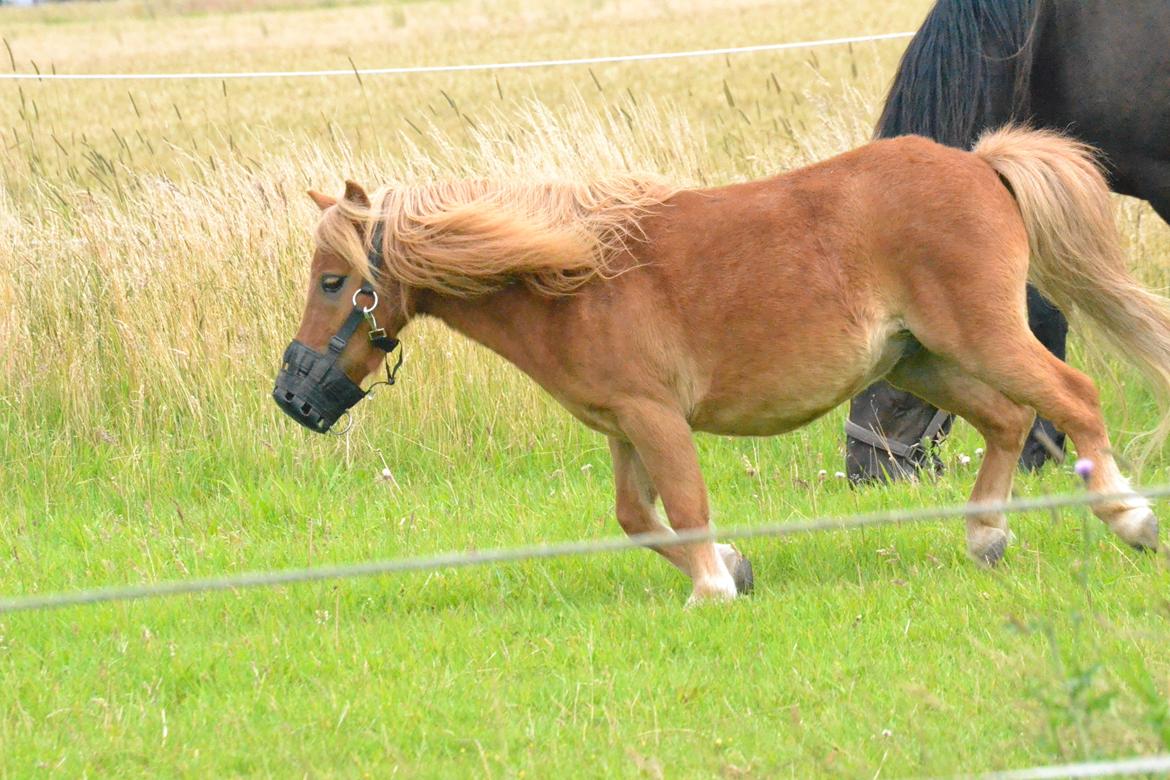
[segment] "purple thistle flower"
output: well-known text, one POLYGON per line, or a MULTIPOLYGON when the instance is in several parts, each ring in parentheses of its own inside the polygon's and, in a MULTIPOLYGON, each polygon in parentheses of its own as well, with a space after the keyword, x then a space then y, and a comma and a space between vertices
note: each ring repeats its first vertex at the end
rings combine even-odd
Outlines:
POLYGON ((1075 473, 1078 475, 1087 483, 1092 474, 1094 469, 1094 465, 1093 461, 1087 458, 1081 458, 1076 461, 1074 468, 1075 473))

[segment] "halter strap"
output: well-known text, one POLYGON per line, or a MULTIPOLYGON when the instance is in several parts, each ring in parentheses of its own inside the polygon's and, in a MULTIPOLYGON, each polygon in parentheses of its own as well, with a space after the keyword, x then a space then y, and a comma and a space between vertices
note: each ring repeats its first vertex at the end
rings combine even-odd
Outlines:
MULTIPOLYGON (((370 329, 368 336, 371 345, 389 355, 400 343, 397 339, 387 336, 385 329, 378 326, 372 308, 368 309, 358 304, 359 297, 364 295, 372 298, 376 306, 377 294, 371 282, 365 281, 354 294, 352 310, 337 333, 332 336, 328 343, 328 350, 336 360, 341 354, 363 320, 369 323, 370 329)), ((382 224, 378 222, 372 234, 372 245, 367 257, 370 266, 375 269, 381 269, 382 263, 380 244, 383 236, 382 224)))
POLYGON ((344 349, 350 339, 364 318, 364 312, 362 308, 355 306, 352 310, 340 329, 330 340, 328 346, 329 352, 339 355, 344 349))
POLYGON ((937 410, 924 431, 914 443, 907 444, 891 439, 870 428, 863 427, 850 420, 846 420, 845 431, 848 436, 881 451, 907 459, 911 459, 915 455, 923 451, 922 442, 926 440, 933 441, 951 415, 947 411, 937 410))
MULTIPOLYGON (((372 310, 360 309, 360 316, 367 320, 370 326, 368 337, 371 345, 389 354, 400 344, 397 339, 387 336, 385 329, 378 326, 372 310)), ((383 265, 382 250, 382 244, 384 240, 384 229, 383 224, 380 220, 375 223, 371 236, 371 247, 367 256, 368 263, 372 269, 380 271, 383 265)), ((363 294, 372 296, 376 302, 378 296, 371 282, 365 281, 355 296, 363 294)), ((349 323, 348 318, 343 329, 350 324, 349 323)), ((400 354, 399 363, 402 363, 400 354)), ((350 318, 354 317, 351 312, 350 318)))

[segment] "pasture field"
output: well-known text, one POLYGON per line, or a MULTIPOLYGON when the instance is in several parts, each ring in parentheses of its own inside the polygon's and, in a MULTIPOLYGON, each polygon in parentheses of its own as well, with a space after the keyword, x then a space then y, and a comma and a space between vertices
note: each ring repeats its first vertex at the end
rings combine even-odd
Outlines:
MULTIPOLYGON (((711 185, 777 172, 863 142, 904 40, 835 48, 584 68, 412 76, 170 82, 0 82, 0 592, 5 595, 616 535, 607 447, 501 360, 428 322, 410 326, 399 385, 360 405, 348 437, 312 437, 281 416, 269 396, 278 360, 299 319, 316 211, 303 190, 338 191, 345 176, 369 185, 418 177, 630 168, 711 185)), ((758 592, 727 606, 683 611, 689 584, 651 553, 641 552, 0 616, 0 776, 548 777, 886 777, 942 775, 1170 750, 1170 582, 1165 555, 1135 555, 1080 510, 1014 516, 1017 541, 998 570, 981 571, 965 559, 962 528, 954 523, 745 542, 758 592)), ((672 0, 466 0, 389 4, 189 0, 0 9, 0 70, 124 71, 282 70, 497 61, 741 45, 914 29, 930 0, 672 0)), ((981 441, 961 424, 946 447, 947 474, 921 483, 853 491, 840 478, 842 409, 797 433, 771 440, 699 438, 716 521, 722 527, 962 502, 973 483, 981 441)), ((1094 356, 1077 341, 1074 358, 1100 382, 1116 444, 1129 454, 1158 416, 1153 397, 1126 366, 1094 356)), ((1167 286, 1170 231, 1142 204, 1118 201, 1134 267, 1150 285, 1167 286)), ((1071 492, 1077 483, 1067 464, 1018 479, 1018 496, 1071 492)), ((1170 464, 1160 452, 1134 466, 1141 484, 1170 482, 1170 464)))

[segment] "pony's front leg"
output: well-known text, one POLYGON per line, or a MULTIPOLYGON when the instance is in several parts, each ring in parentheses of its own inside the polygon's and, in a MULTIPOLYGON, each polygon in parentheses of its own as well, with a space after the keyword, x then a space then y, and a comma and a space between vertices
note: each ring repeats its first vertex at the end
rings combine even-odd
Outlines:
MULTIPOLYGON (((658 493, 633 445, 627 440, 610 437, 609 442, 613 462, 616 500, 616 516, 621 527, 630 536, 672 534, 671 529, 661 521, 655 505, 658 493)), ((661 555, 686 575, 690 577, 690 560, 686 550, 679 546, 659 546, 651 545, 650 548, 661 555)))
MULTIPOLYGON (((709 512, 706 493, 690 428, 683 416, 670 408, 655 404, 640 404, 620 413, 619 422, 637 460, 626 465, 636 480, 636 469, 642 469, 651 486, 644 486, 639 501, 643 509, 653 509, 653 488, 660 494, 671 526, 676 531, 709 529, 709 512)), ((664 549, 660 551, 692 578, 693 588, 688 605, 710 600, 729 600, 751 588, 751 566, 733 547, 706 541, 664 549), (737 589, 737 577, 742 583, 737 589)), ((621 444, 615 450, 615 471, 622 467, 621 444)), ((619 481, 619 519, 621 519, 622 489, 619 481)), ((636 522, 645 523, 645 514, 636 522)), ((632 516, 627 514, 623 526, 632 516)))

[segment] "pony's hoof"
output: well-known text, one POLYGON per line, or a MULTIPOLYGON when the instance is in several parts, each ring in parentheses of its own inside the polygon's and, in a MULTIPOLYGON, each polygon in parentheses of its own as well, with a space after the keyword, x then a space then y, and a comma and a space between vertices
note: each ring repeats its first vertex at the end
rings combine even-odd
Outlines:
POLYGON ((734 600, 739 594, 731 576, 724 574, 720 577, 714 577, 695 582, 693 591, 686 603, 687 609, 704 604, 728 602, 734 600))
POLYGON ((754 590, 754 578, 752 566, 749 560, 745 557, 741 556, 732 569, 731 573, 734 581, 738 595, 748 595, 754 590))
POLYGON ((1010 535, 1006 530, 988 526, 970 534, 968 538, 968 552, 971 558, 981 565, 989 567, 995 566, 1002 560, 1010 539, 1010 535))
POLYGON ((1126 511, 1115 520, 1111 525, 1112 530, 1122 539, 1135 549, 1143 551, 1156 551, 1159 546, 1159 524, 1156 516, 1149 507, 1136 507, 1126 511))
POLYGON ((734 545, 726 544, 717 544, 716 548, 733 580, 737 595, 746 595, 752 592, 754 585, 754 578, 751 564, 739 551, 734 545))

